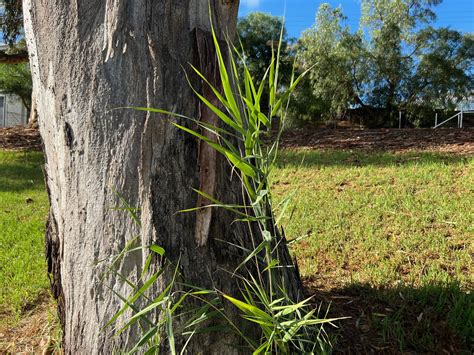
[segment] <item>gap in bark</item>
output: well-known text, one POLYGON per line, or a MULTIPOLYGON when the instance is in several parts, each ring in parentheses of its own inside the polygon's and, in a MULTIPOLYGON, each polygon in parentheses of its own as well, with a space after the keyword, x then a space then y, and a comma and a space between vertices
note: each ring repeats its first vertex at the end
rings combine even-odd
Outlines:
MULTIPOLYGON (((59 236, 57 222, 50 207, 46 224, 45 243, 45 255, 47 263, 47 269, 50 285, 51 292, 53 297, 57 303, 57 314, 60 321, 61 328, 64 329, 65 323, 65 299, 62 286, 61 273, 61 244, 59 236)), ((51 201, 51 195, 48 181, 48 177, 46 169, 43 169, 46 189, 49 201, 51 201)), ((43 145, 43 153, 46 157, 44 153, 44 142, 43 145)), ((46 160, 45 165, 48 164, 46 160)))

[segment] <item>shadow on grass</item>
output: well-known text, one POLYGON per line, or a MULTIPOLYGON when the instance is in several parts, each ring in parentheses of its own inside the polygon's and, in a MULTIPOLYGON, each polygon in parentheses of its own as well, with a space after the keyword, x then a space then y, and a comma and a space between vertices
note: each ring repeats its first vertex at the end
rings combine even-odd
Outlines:
POLYGON ((43 184, 37 182, 43 182, 44 180, 42 168, 44 161, 42 153, 38 152, 0 152, 0 192, 7 192, 11 193, 20 192, 25 190, 38 189, 44 189, 43 184))
POLYGON ((280 168, 315 167, 363 167, 367 166, 382 167, 400 166, 421 165, 431 165, 435 164, 450 165, 456 164, 461 165, 468 164, 472 157, 443 153, 421 152, 393 153, 375 153, 353 152, 332 150, 285 149, 280 154, 278 165, 280 168))
POLYGON ((336 338, 334 353, 375 353, 380 354, 409 353, 428 353, 471 354, 474 349, 474 295, 463 291, 456 283, 426 286, 419 288, 415 288, 404 286, 393 288, 376 288, 363 284, 355 284, 344 288, 327 291, 309 290, 325 305, 331 304, 328 317, 352 317, 339 322, 339 329, 330 331, 336 338))

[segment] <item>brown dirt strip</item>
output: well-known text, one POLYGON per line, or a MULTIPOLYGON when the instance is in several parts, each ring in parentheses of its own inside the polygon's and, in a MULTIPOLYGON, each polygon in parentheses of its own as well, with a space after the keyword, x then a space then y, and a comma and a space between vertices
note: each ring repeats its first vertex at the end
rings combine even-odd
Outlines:
MULTIPOLYGON (((282 146, 289 148, 301 148, 350 150, 404 152, 411 151, 431 151, 461 154, 474 154, 474 129, 415 129, 372 129, 362 130, 313 128, 308 128, 289 131, 283 135, 282 146)), ((0 149, 9 150, 41 150, 41 140, 38 130, 34 128, 15 126, 16 127, 0 128, 0 149)))
POLYGON ((447 153, 466 154, 474 154, 474 129, 387 129, 372 129, 362 130, 340 129, 300 129, 287 132, 283 135, 282 146, 288 148, 302 148, 347 150, 403 152, 414 151, 430 151, 447 153))
POLYGON ((60 351, 56 332, 57 326, 57 322, 55 316, 55 306, 48 293, 44 293, 38 299, 36 303, 29 306, 31 309, 23 313, 22 318, 16 325, 0 324, 0 354, 58 354, 62 351, 60 351))
POLYGON ((5 150, 17 150, 21 151, 28 150, 33 150, 38 151, 42 149, 41 138, 38 129, 34 128, 19 126, 15 126, 13 127, 6 127, 0 128, 0 149, 5 150))

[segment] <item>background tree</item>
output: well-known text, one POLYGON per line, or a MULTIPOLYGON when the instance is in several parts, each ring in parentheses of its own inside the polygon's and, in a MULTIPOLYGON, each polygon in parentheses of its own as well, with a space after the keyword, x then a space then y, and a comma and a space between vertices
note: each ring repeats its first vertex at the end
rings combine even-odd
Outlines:
POLYGON ((0 90, 6 94, 12 94, 18 96, 28 111, 29 112, 31 108, 32 83, 31 74, 28 63, 10 64, 4 64, 0 63, 0 90))
POLYGON ((32 87, 32 79, 29 67, 26 63, 28 62, 28 54, 25 40, 20 37, 23 32, 23 6, 21 0, 0 0, 0 28, 2 32, 4 42, 8 44, 8 48, 0 52, 0 74, 1 80, 0 87, 4 92, 18 95, 29 112, 29 124, 33 126, 37 126, 37 120, 36 101, 33 96, 32 87))
POLYGON ((364 78, 367 74, 366 55, 363 46, 362 33, 351 34, 348 27, 343 25, 345 18, 340 8, 333 8, 328 4, 322 4, 317 12, 315 26, 304 33, 300 41, 302 49, 300 52, 304 68, 314 65, 310 75, 314 95, 326 103, 327 111, 322 113, 325 118, 339 118, 350 105, 363 104, 364 87, 363 84, 364 78))
MULTIPOLYGON (((192 63, 218 87, 218 70, 210 34, 209 5, 219 39, 235 34, 238 1, 127 1, 107 2, 85 0, 78 2, 25 0, 25 32, 31 56, 34 89, 38 94, 39 125, 45 147, 46 169, 50 206, 47 239, 48 268, 52 276, 53 294, 58 299, 59 313, 64 333, 65 353, 110 353, 127 350, 137 339, 137 333, 129 330, 114 338, 110 329, 100 330, 118 309, 121 302, 108 287, 120 294, 127 294, 127 286, 117 274, 111 273, 103 280, 105 266, 100 262, 121 251, 130 240, 138 238, 142 245, 158 244, 166 250, 168 259, 176 265, 187 282, 236 296, 239 292, 237 281, 228 274, 242 261, 241 252, 228 243, 251 246, 248 230, 244 224, 232 223, 236 216, 222 209, 206 212, 209 223, 198 223, 201 214, 175 212, 197 205, 198 197, 190 187, 212 186, 212 196, 225 203, 241 203, 241 182, 233 176, 227 161, 214 152, 202 149, 196 139, 170 125, 166 116, 133 110, 112 110, 124 106, 157 107, 199 119, 205 123, 216 122, 214 115, 202 105, 188 84, 182 69, 192 63), (140 215, 139 227, 128 214, 114 209, 120 202, 114 190, 119 191, 125 201, 140 215)), ((230 334, 197 334, 188 346, 189 353, 230 353, 229 344, 239 345, 241 341, 230 334)), ((119 269, 120 273, 138 284, 140 271, 147 262, 147 250, 127 256, 119 269)), ((174 275, 167 272, 150 289, 151 295, 158 294, 174 275)), ((228 315, 239 327, 243 322, 235 310, 228 315)), ((202 83, 196 75, 189 78, 200 92, 202 83)), ((207 90, 204 94, 214 103, 216 98, 207 90)), ((191 121, 179 119, 182 126, 192 125, 191 121)), ((185 340, 177 338, 178 347, 185 340)))
MULTIPOLYGON (((325 101, 322 97, 315 94, 310 77, 306 76, 292 94, 288 107, 287 116, 288 114, 287 127, 296 127, 317 121, 323 118, 329 118, 326 114, 331 111, 328 105, 329 101, 325 101)), ((302 65, 297 67, 298 72, 301 72, 302 65)))
MULTIPOLYGON (((285 86, 290 84, 295 54, 291 45, 292 40, 288 38, 287 32, 282 18, 259 12, 254 12, 245 17, 238 20, 237 29, 237 33, 244 52, 244 59, 249 70, 258 85, 259 84, 272 60, 272 49, 275 54, 278 47, 280 38, 282 34, 280 70, 280 83, 285 86)), ((268 88, 265 87, 262 98, 262 107, 267 107, 268 97, 268 88)))
POLYGON ((18 38, 22 32, 23 21, 22 0, 0 0, 0 29, 1 29, 4 41, 11 47, 16 43, 18 38))
POLYGON ((283 31, 282 37, 281 52, 282 59, 281 74, 289 84, 292 67, 292 57, 290 49, 290 43, 284 23, 283 18, 259 12, 253 12, 246 17, 238 19, 237 32, 243 47, 248 68, 251 73, 257 80, 263 76, 272 59, 272 47, 274 52, 278 45, 280 39, 281 31, 283 31))
POLYGON ((8 45, 8 49, 0 51, 0 62, 3 63, 15 64, 28 61, 27 49, 24 45, 24 39, 22 42, 21 36, 23 29, 23 23, 22 0, 0 0, 0 29, 2 32, 3 41, 8 45))
POLYGON ((454 110, 460 101, 465 100, 474 86, 474 73, 472 69, 474 65, 474 36, 470 34, 463 34, 446 28, 434 29, 430 27, 425 30, 419 32, 416 41, 422 44, 415 73, 404 84, 402 92, 402 107, 412 114, 423 123, 422 118, 427 116, 427 112, 435 110, 442 111, 449 111, 454 110))
POLYGON ((329 115, 340 117, 342 111, 357 108, 368 118, 368 125, 378 125, 389 124, 395 121, 399 110, 406 110, 413 123, 420 123, 420 107, 445 110, 452 109, 456 101, 466 94, 473 81, 472 71, 469 70, 473 62, 472 35, 466 35, 445 28, 435 29, 429 25, 436 17, 431 7, 440 4, 440 0, 407 0, 397 1, 375 0, 363 0, 362 5, 362 14, 359 31, 352 35, 347 27, 343 26, 344 17, 340 9, 333 9, 327 4, 323 4, 318 11, 315 26, 304 34, 301 40, 303 47, 302 56, 307 66, 310 62, 316 64, 312 77, 312 84, 315 94, 327 102, 330 108, 329 115))
MULTIPOLYGON (((26 109, 30 112, 32 101, 32 80, 31 73, 28 62, 21 62, 14 64, 2 63, 0 60, 0 90, 6 94, 12 94, 18 96, 21 100, 26 109)), ((26 52, 26 44, 24 40, 21 40, 10 48, 7 55, 14 55, 18 53, 26 52)))

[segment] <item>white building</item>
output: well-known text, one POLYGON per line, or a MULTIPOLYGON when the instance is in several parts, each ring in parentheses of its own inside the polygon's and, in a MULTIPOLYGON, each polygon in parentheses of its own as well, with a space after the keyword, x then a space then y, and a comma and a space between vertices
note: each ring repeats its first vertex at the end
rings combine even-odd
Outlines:
POLYGON ((1 93, 1 87, 0 89, 0 127, 8 127, 18 125, 26 125, 28 122, 27 109, 23 104, 20 98, 15 95, 1 93))
MULTIPOLYGON (((10 94, 6 94, 2 93, 2 89, 0 86, 0 127, 8 127, 18 125, 26 125, 28 122, 28 113, 26 108, 21 100, 18 96, 10 94)), ((8 46, 3 43, 0 43, 0 51, 4 51, 8 49, 8 46)))

